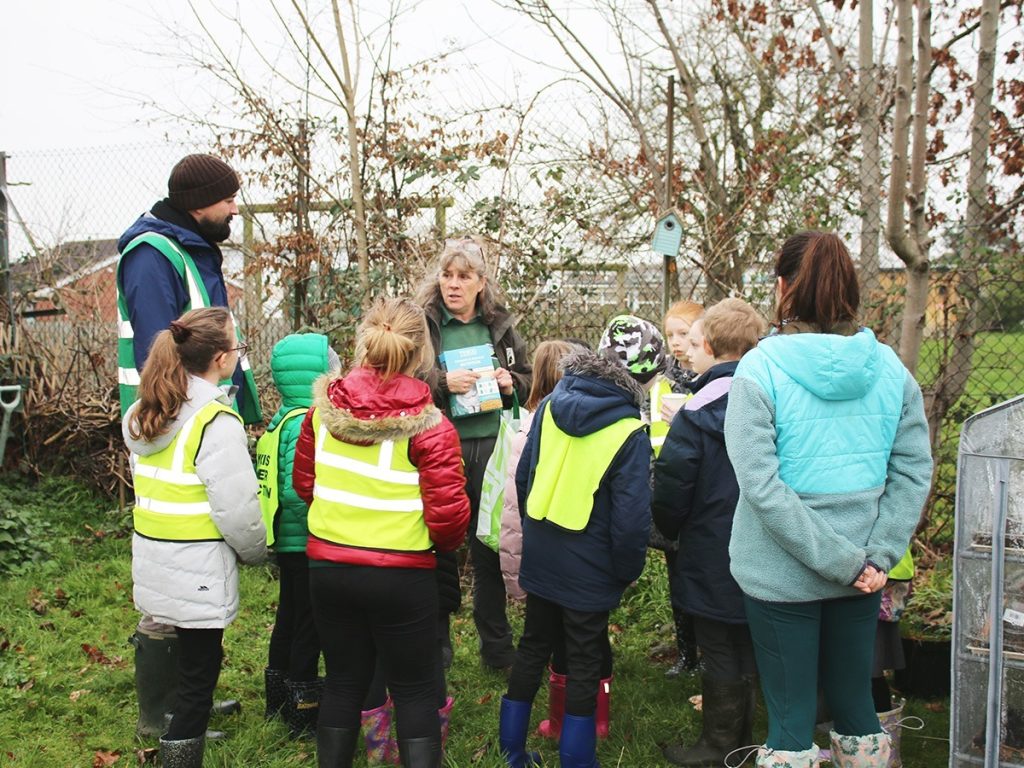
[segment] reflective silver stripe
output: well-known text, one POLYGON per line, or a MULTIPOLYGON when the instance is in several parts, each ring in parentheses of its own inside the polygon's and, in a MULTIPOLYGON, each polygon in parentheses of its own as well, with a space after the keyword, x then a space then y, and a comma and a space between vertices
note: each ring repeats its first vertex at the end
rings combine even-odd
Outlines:
POLYGON ((133 328, 129 320, 119 320, 118 325, 118 336, 122 339, 127 339, 134 338, 133 328))
POLYGON ((383 500, 352 493, 315 484, 314 489, 314 496, 329 502, 333 502, 364 509, 369 509, 377 511, 402 512, 419 512, 423 510, 422 500, 418 498, 413 499, 383 500))
POLYGON ((138 465, 135 471, 135 475, 175 485, 196 486, 204 485, 197 474, 162 468, 143 463, 138 465))
POLYGON ((183 424, 176 438, 175 450, 171 467, 173 471, 180 473, 184 473, 184 458, 185 446, 188 441, 196 420, 200 413, 204 409, 199 409, 183 424))
POLYGON ((122 368, 118 367, 118 383, 123 385, 136 386, 136 387, 140 385, 140 376, 138 372, 135 368, 122 368))
POLYGON ((381 444, 380 459, 377 464, 372 464, 324 450, 324 445, 328 431, 322 424, 318 432, 315 461, 331 467, 374 479, 404 485, 418 485, 419 481, 418 471, 409 471, 395 470, 390 468, 391 459, 393 454, 394 441, 386 441, 381 444))
POLYGON ((651 436, 651 443, 653 447, 662 446, 665 442, 667 436, 651 436))
POLYGON ((201 308, 206 306, 203 299, 202 293, 196 283, 191 271, 186 263, 184 270, 190 297, 191 309, 201 308))
POLYGON ((209 515, 212 511, 209 502, 200 502, 184 503, 163 501, 144 497, 136 497, 136 505, 140 508, 159 513, 174 515, 209 515))

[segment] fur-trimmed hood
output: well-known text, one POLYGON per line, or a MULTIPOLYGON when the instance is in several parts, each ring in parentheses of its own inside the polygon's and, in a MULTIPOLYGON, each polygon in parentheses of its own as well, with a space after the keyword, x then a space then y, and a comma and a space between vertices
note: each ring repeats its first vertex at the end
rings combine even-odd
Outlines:
POLYGON ((564 357, 560 364, 564 374, 574 374, 607 380, 629 393, 638 408, 642 407, 647 398, 643 386, 635 380, 624 366, 597 353, 587 350, 580 350, 564 357))
POLYGON ((623 366, 591 351, 581 351, 567 356, 562 363, 564 375, 546 402, 558 427, 569 435, 580 436, 591 434, 626 417, 639 418, 641 408, 646 398, 646 393, 642 386, 634 380, 623 366))
POLYGON ((442 414, 433 403, 429 387, 425 382, 403 375, 397 375, 385 380, 372 368, 359 367, 344 375, 339 372, 327 374, 317 379, 313 386, 313 405, 318 411, 323 422, 334 437, 345 442, 364 444, 409 438, 435 427, 441 422, 442 414))

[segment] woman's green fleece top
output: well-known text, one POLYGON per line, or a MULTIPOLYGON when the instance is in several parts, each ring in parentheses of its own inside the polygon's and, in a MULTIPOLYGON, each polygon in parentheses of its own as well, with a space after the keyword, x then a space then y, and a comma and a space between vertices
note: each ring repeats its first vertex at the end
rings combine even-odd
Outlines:
MULTIPOLYGON (((281 406, 271 420, 267 430, 277 429, 286 415, 292 410, 300 407, 308 409, 312 403, 312 384, 320 376, 330 370, 332 353, 325 335, 313 333, 287 335, 274 346, 271 358, 271 368, 274 383, 282 398, 281 406)), ((307 523, 308 507, 295 491, 292 482, 295 448, 303 418, 301 414, 284 421, 278 447, 278 486, 279 510, 275 519, 275 541, 273 549, 278 552, 305 552, 308 535, 307 523)))
POLYGON ((892 350, 865 328, 848 335, 785 331, 766 338, 742 358, 734 374, 725 421, 726 446, 740 489, 729 548, 732 575, 746 595, 762 601, 803 602, 857 595, 852 585, 868 561, 888 572, 904 554, 923 507, 929 488, 932 470, 929 437, 920 388, 892 350))

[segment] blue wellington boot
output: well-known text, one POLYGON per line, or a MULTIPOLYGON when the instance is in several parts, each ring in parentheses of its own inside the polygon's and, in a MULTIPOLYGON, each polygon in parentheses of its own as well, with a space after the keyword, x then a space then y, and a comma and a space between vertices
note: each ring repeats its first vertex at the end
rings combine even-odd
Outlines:
MULTIPOLYGON (((539 754, 526 751, 526 741, 532 706, 532 702, 513 701, 503 696, 501 700, 499 723, 499 748, 509 768, 530 768, 541 764, 539 754)), ((593 729, 593 719, 590 725, 593 729)))
POLYGON ((596 756, 596 743, 595 716, 583 717, 566 714, 563 719, 561 735, 559 746, 561 768, 600 768, 596 756))

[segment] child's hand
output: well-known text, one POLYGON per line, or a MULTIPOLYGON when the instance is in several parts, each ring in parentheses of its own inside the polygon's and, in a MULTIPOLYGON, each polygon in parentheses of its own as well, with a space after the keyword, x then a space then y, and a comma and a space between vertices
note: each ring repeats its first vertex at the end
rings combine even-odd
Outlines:
POLYGON ((866 594, 870 594, 881 590, 887 582, 887 576, 886 572, 878 570, 872 565, 867 564, 852 586, 866 594))
POLYGON ((454 394, 465 394, 473 387, 480 374, 466 369, 460 369, 446 372, 446 380, 449 391, 454 394))

